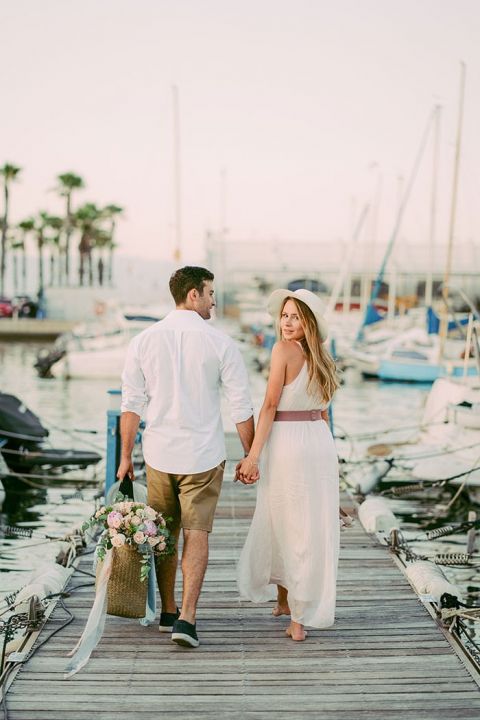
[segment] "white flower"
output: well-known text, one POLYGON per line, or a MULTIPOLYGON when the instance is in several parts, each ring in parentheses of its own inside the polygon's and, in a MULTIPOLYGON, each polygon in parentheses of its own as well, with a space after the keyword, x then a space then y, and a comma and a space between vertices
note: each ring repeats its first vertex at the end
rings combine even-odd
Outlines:
POLYGON ((130 520, 131 525, 138 525, 141 523, 141 519, 136 515, 133 515, 130 520))
POLYGON ((143 544, 145 541, 145 536, 143 532, 138 531, 133 535, 133 539, 135 543, 139 544, 143 544))
POLYGON ((154 509, 150 507, 146 507, 145 510, 145 512, 147 519, 154 521, 156 519, 157 513, 154 509))

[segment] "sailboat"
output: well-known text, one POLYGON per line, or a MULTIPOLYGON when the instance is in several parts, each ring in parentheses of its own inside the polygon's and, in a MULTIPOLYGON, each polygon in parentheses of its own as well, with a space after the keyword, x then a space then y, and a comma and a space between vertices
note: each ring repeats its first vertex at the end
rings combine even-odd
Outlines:
MULTIPOLYGON (((479 374, 475 361, 462 358, 464 340, 452 340, 448 338, 449 320, 446 313, 442 316, 439 331, 434 328, 432 302, 432 277, 430 273, 427 279, 426 294, 426 314, 424 327, 414 326, 402 332, 386 338, 375 344, 365 343, 365 327, 381 319, 375 309, 373 304, 378 294, 400 225, 406 205, 426 142, 432 122, 435 122, 434 181, 432 187, 431 220, 431 247, 433 239, 435 212, 436 173, 438 146, 438 133, 440 108, 436 106, 427 126, 408 186, 398 212, 394 229, 372 292, 370 302, 350 356, 356 366, 366 375, 377 377, 384 380, 397 380, 430 383, 441 377, 456 377, 479 374)), ((460 103, 455 161, 447 264, 442 293, 448 308, 449 281, 455 216, 459 166, 465 78, 465 67, 462 63, 460 103)), ((478 324, 480 320, 478 312, 473 307, 474 321, 478 324)), ((454 325, 459 326, 459 322, 454 320, 454 325)), ((467 354, 471 353, 468 347, 467 354)))

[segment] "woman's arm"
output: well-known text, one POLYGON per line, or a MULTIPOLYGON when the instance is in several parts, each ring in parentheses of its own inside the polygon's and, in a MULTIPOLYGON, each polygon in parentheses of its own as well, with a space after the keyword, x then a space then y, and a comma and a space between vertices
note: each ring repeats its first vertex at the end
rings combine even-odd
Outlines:
POLYGON ((258 471, 257 467, 260 454, 270 433, 276 411, 285 382, 285 374, 289 352, 284 342, 277 342, 272 349, 270 372, 264 401, 260 413, 254 439, 249 454, 238 467, 238 473, 241 479, 247 483, 255 482, 258 477, 258 471))

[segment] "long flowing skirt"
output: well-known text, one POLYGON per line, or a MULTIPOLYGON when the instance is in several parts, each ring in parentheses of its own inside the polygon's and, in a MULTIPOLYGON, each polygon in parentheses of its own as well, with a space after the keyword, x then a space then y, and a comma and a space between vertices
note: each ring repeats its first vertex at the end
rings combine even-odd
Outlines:
POLYGON ((241 597, 256 602, 265 602, 276 598, 276 584, 287 587, 292 620, 313 627, 323 628, 331 626, 334 621, 336 596, 336 583, 339 549, 339 482, 337 456, 333 439, 327 424, 323 421, 310 422, 274 422, 271 433, 263 452, 255 513, 240 558, 237 570, 237 582, 241 597))

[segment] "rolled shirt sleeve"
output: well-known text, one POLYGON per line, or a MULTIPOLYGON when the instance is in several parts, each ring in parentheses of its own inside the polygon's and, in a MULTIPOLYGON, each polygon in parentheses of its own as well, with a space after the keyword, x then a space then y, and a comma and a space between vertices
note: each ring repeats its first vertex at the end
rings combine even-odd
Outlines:
POLYGON ((231 339, 227 344, 222 360, 221 367, 221 383, 230 408, 230 412, 232 419, 235 424, 248 420, 253 414, 253 407, 249 390, 248 376, 246 367, 240 352, 234 342, 231 339))
POLYGON ((124 367, 122 374, 122 393, 121 412, 132 412, 142 417, 146 407, 147 400, 145 382, 145 378, 141 368, 138 356, 138 336, 130 342, 128 349, 124 367))

